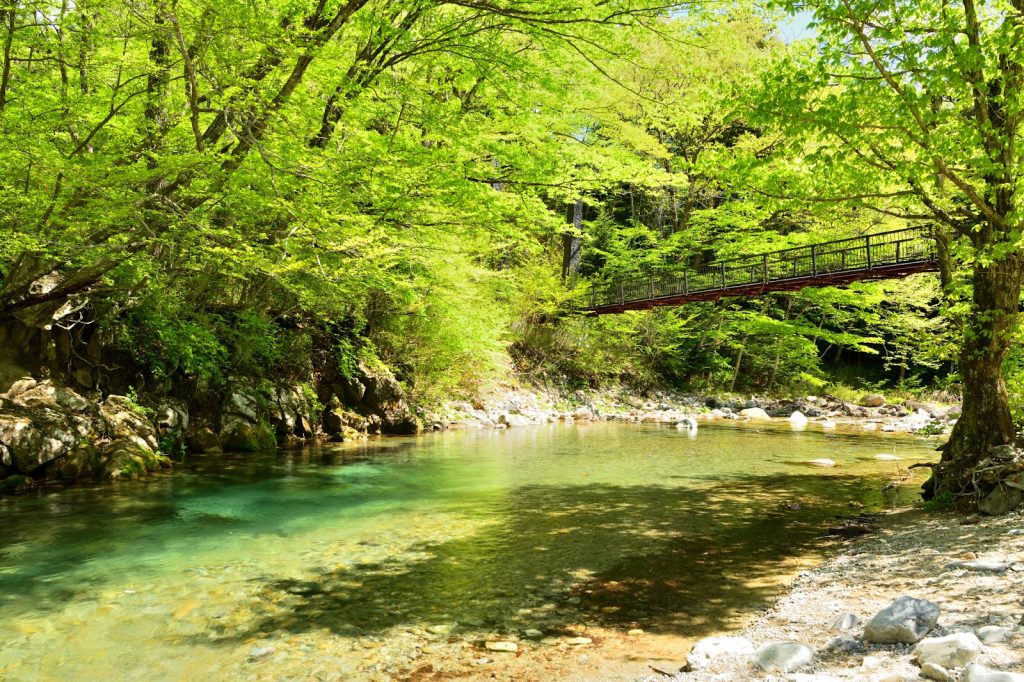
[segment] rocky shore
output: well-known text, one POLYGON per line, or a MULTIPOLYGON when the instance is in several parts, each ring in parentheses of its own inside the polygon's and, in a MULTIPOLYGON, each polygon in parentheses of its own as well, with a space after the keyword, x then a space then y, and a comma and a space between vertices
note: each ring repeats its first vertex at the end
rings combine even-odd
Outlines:
POLYGON ((720 420, 783 420, 796 427, 814 423, 825 429, 854 425, 863 431, 899 432, 937 434, 949 432, 959 413, 959 408, 909 400, 898 404, 887 404, 882 395, 865 395, 856 404, 830 396, 808 396, 795 400, 753 397, 746 399, 686 395, 661 392, 649 397, 608 392, 579 392, 568 396, 540 391, 509 391, 487 401, 450 403, 437 410, 423 413, 426 424, 434 430, 453 428, 504 428, 560 421, 566 422, 613 421, 674 424, 684 428, 697 428, 699 421, 720 420))
POLYGON ((134 477, 168 466, 188 453, 216 454, 225 451, 252 451, 317 442, 359 440, 382 434, 414 435, 424 430, 513 428, 548 423, 610 421, 671 424, 691 431, 710 420, 783 421, 798 429, 813 423, 825 430, 842 426, 859 430, 932 434, 948 432, 957 417, 956 408, 912 401, 888 405, 882 396, 866 395, 856 404, 828 396, 807 396, 797 400, 758 398, 740 399, 661 393, 643 396, 626 392, 592 391, 567 394, 539 389, 507 390, 477 401, 455 401, 434 409, 414 408, 399 382, 386 369, 361 366, 357 376, 307 384, 275 385, 243 378, 235 379, 212 399, 190 400, 171 394, 116 394, 46 378, 22 377, 0 387, 0 494, 18 492, 45 481, 134 477))
POLYGON ((729 682, 747 680, 799 682, 867 681, 874 682, 906 682, 923 679, 970 682, 1024 682, 1024 605, 1021 588, 1024 581, 1024 515, 1018 512, 998 517, 963 517, 906 510, 884 517, 879 532, 852 541, 835 556, 814 569, 800 574, 786 594, 740 633, 723 633, 697 642, 689 654, 685 672, 648 677, 645 682, 729 682))

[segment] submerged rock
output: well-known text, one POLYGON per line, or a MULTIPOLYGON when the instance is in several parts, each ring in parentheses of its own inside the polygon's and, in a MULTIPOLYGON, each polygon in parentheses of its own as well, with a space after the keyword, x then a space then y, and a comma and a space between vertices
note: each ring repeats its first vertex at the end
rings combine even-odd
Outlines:
POLYGON ((484 644, 487 650, 499 652, 508 652, 513 653, 518 651, 518 646, 515 642, 507 641, 489 641, 484 644))
POLYGON ((891 643, 916 643, 926 635, 937 623, 940 612, 938 605, 930 601, 902 595, 876 614, 865 626, 863 636, 865 642, 886 644, 891 643))

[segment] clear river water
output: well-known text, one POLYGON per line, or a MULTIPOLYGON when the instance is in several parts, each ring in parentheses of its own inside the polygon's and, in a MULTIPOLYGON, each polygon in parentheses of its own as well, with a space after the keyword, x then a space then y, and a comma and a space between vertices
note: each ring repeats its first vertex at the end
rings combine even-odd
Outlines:
POLYGON ((920 478, 883 494, 882 487, 914 461, 935 460, 934 442, 908 437, 755 426, 703 426, 695 436, 663 426, 600 423, 444 433, 298 450, 196 458, 147 480, 71 487, 0 499, 0 680, 443 679, 460 678, 601 679, 643 670, 650 661, 682 659, 684 641, 742 623, 778 593, 781 584, 821 549, 823 533, 836 518, 911 500, 920 478), (516 653, 488 651, 486 640, 513 642, 516 653), (823 456, 839 465, 822 469, 806 463, 823 456), (876 461, 877 454, 898 455, 899 461, 876 461))

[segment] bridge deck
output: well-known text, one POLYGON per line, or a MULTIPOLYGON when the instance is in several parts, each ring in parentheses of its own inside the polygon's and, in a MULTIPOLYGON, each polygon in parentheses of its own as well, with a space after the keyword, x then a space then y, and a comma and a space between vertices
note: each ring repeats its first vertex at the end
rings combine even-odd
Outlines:
POLYGON ((713 300, 728 296, 755 296, 770 292, 793 291, 810 286, 833 286, 862 281, 903 277, 914 273, 938 270, 934 241, 926 228, 909 228, 894 231, 759 254, 642 278, 625 279, 594 288, 578 301, 579 307, 590 314, 605 314, 713 300))

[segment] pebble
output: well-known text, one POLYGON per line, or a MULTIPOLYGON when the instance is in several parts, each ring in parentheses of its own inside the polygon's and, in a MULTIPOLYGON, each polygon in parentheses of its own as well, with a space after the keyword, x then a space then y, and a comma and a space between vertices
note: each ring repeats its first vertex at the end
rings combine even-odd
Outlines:
POLYGON ((487 650, 499 652, 518 652, 518 646, 515 642, 505 641, 489 641, 484 644, 487 650))
POLYGON ((545 636, 541 630, 531 628, 523 631, 524 638, 533 639, 541 639, 545 636))
POLYGON ((830 626, 833 630, 848 630, 858 626, 861 622, 861 620, 857 615, 850 613, 844 613, 837 616, 831 621, 830 626))
POLYGON ((971 664, 966 668, 961 682, 1024 682, 1024 674, 995 671, 987 668, 978 664, 971 664))
POLYGON ((644 630, 637 628, 633 628, 635 629, 630 629, 627 633, 627 635, 632 636, 640 636, 644 634, 644 630))
POLYGON ((573 646, 577 646, 588 645, 592 643, 592 639, 587 637, 572 637, 564 640, 567 645, 573 646))
POLYGON ((978 572, 984 572, 1001 573, 1006 571, 1011 567, 1010 563, 998 561, 974 559, 975 560, 953 562, 945 566, 946 570, 955 570, 960 569, 978 572))
POLYGON ((984 643, 994 643, 1004 641, 1011 633, 1011 629, 1000 626, 990 625, 979 628, 976 632, 977 638, 984 643))
POLYGON ((950 673, 947 669, 940 665, 933 663, 925 663, 921 668, 921 676, 928 679, 934 680, 938 682, 953 682, 955 678, 950 673))
POLYGON ((838 464, 834 460, 826 458, 819 458, 817 459, 811 459, 808 463, 814 466, 826 468, 834 467, 838 464))
POLYGON ((251 649, 247 657, 249 661, 256 661, 267 657, 273 654, 275 650, 273 646, 258 646, 251 649))

